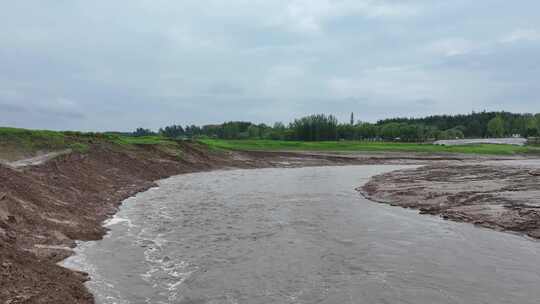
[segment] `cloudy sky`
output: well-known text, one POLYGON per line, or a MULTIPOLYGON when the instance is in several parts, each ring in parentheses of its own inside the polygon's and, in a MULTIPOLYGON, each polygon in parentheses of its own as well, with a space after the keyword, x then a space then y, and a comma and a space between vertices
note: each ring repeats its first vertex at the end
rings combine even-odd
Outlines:
POLYGON ((271 123, 313 113, 332 113, 345 121, 352 110, 362 121, 373 121, 386 117, 493 110, 506 110, 518 112, 540 112, 540 1, 470 0, 435 1, 427 0, 102 0, 20 0, 14 1, 0 0, 0 125, 33 128, 94 130, 129 130, 139 126, 155 129, 169 123, 200 124, 237 120, 271 123))

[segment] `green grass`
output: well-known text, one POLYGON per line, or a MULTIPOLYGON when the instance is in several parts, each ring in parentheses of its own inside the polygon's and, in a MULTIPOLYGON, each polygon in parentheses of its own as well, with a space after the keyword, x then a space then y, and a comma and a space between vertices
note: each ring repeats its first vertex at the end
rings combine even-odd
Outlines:
MULTIPOLYGON (((299 151, 386 152, 458 153, 496 155, 533 154, 540 155, 540 146, 528 146, 522 147, 506 145, 493 145, 489 144, 454 146, 450 147, 413 143, 377 142, 349 141, 327 142, 278 141, 270 140, 233 140, 201 139, 200 142, 206 145, 211 150, 254 150, 277 151, 299 151)), ((100 143, 112 144, 122 148, 128 148, 140 145, 157 145, 163 151, 181 156, 178 143, 165 137, 157 136, 133 137, 116 134, 100 133, 64 132, 41 130, 31 130, 12 128, 0 128, 0 158, 13 159, 27 156, 40 151, 56 151, 66 149, 71 149, 75 151, 85 153, 92 145, 100 143)))
MULTIPOLYGON (((27 151, 52 150, 56 150, 70 148, 70 144, 71 144, 63 133, 59 132, 43 130, 31 130, 12 128, 0 128, 0 144, 4 146, 9 146, 16 147, 22 150, 27 151)), ((79 146, 76 148, 83 148, 79 146)))
POLYGON ((531 153, 540 154, 540 148, 534 147, 522 147, 507 145, 498 145, 486 144, 474 145, 452 146, 439 146, 430 144, 408 143, 380 142, 349 141, 315 142, 285 141, 263 140, 227 140, 205 139, 200 141, 214 149, 250 150, 283 151, 335 151, 352 152, 356 151, 369 152, 413 152, 436 153, 459 153, 472 154, 503 155, 524 154, 531 153))
POLYGON ((35 148, 48 148, 52 149, 59 148, 65 148, 71 145, 78 146, 93 141, 99 140, 106 141, 123 145, 141 145, 148 144, 152 145, 167 144, 175 144, 175 141, 165 137, 157 136, 134 137, 104 133, 89 133, 70 131, 60 132, 62 131, 36 130, 22 129, 14 128, 0 127, 0 142, 7 144, 15 144, 22 147, 35 148))
POLYGON ((40 152, 49 152, 70 149, 77 152, 85 153, 89 150, 91 145, 98 144, 112 144, 124 149, 138 145, 159 145, 164 149, 175 150, 175 154, 180 155, 180 151, 177 149, 178 145, 175 141, 159 136, 135 137, 104 133, 88 133, 72 131, 59 132, 61 131, 34 130, 0 127, 0 159, 14 160, 32 156, 40 152))
POLYGON ((121 136, 115 136, 111 141, 118 144, 123 145, 176 145, 176 142, 172 140, 165 137, 159 136, 145 136, 141 137, 121 136))

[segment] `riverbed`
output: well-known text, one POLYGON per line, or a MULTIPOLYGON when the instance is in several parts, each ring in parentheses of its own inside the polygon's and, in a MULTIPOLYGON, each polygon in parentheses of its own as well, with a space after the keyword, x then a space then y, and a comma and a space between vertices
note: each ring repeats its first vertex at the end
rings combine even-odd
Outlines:
POLYGON ((81 243, 76 254, 64 262, 66 266, 88 272, 92 280, 86 284, 95 296, 97 303, 402 303, 537 303, 540 296, 540 243, 520 236, 483 229, 467 224, 444 221, 437 217, 419 215, 414 211, 373 203, 361 197, 354 189, 368 181, 371 176, 408 167, 372 165, 356 166, 216 171, 175 176, 158 182, 159 186, 125 201, 119 213, 106 224, 112 230, 102 241, 81 243))

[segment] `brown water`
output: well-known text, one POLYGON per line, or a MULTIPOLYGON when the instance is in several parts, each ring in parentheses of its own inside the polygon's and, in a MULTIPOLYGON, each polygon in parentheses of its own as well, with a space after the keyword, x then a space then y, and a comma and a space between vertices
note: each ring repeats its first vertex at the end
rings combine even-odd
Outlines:
POLYGON ((237 170, 183 175, 160 181, 159 187, 127 200, 118 215, 108 223, 112 232, 101 241, 80 244, 77 255, 66 261, 66 265, 89 272, 93 280, 87 284, 99 303, 363 303, 465 303, 540 303, 540 243, 519 236, 478 228, 471 225, 443 221, 437 217, 421 216, 414 211, 373 203, 362 198, 354 189, 365 182, 372 175, 400 168, 396 166, 350 166, 289 169, 237 170))

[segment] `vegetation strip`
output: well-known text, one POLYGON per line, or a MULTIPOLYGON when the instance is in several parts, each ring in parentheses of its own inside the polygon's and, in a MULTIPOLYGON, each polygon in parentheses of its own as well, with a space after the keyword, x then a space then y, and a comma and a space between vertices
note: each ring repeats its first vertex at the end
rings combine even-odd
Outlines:
POLYGON ((409 152, 432 153, 454 153, 473 154, 496 155, 533 154, 540 154, 540 148, 531 146, 522 147, 509 145, 481 144, 456 146, 445 146, 428 144, 412 143, 378 142, 356 141, 336 141, 313 142, 291 141, 261 140, 231 140, 209 139, 203 139, 202 142, 215 149, 248 150, 273 151, 328 151, 337 152, 341 151, 348 152, 409 152))

